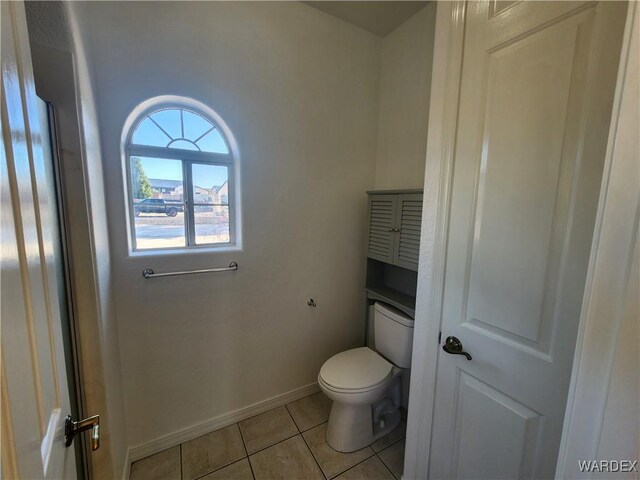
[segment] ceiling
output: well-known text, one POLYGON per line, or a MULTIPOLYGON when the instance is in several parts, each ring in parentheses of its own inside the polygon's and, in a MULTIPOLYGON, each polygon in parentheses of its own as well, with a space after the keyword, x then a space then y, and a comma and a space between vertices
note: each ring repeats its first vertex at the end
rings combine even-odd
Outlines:
POLYGON ((428 1, 399 1, 305 1, 304 3, 328 14, 362 28, 376 35, 385 36, 407 20, 427 5, 428 1))

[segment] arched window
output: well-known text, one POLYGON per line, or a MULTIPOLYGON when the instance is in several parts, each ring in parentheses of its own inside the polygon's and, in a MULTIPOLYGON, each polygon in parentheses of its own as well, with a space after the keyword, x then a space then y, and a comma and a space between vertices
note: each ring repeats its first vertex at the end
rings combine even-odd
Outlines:
POLYGON ((203 110, 186 106, 167 104, 146 110, 132 122, 125 142, 125 152, 133 250, 166 249, 203 246, 228 246, 236 244, 235 158, 223 130, 213 118, 203 110))

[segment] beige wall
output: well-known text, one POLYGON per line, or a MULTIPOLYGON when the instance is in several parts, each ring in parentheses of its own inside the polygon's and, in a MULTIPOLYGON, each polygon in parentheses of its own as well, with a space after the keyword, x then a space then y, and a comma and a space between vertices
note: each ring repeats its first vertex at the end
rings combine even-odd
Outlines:
POLYGON ((106 183, 107 201, 128 441, 130 446, 142 445, 234 410, 316 382, 320 365, 331 355, 361 343, 363 335, 366 197, 364 191, 373 187, 376 147, 380 38, 296 2, 224 2, 182 3, 95 2, 81 5, 78 18, 85 27, 87 57, 92 59, 106 183), (121 129, 129 113, 143 100, 165 94, 186 95, 209 105, 225 120, 238 142, 242 159, 243 251, 235 253, 204 253, 134 257, 128 255, 120 147, 121 129), (148 266, 162 272, 226 265, 233 260, 240 264, 237 273, 144 280, 140 272, 148 266), (315 310, 305 305, 309 296, 318 301, 315 310))
POLYGON ((424 179, 432 59, 436 4, 432 2, 382 40, 377 153, 375 184, 375 189, 422 188, 424 179))

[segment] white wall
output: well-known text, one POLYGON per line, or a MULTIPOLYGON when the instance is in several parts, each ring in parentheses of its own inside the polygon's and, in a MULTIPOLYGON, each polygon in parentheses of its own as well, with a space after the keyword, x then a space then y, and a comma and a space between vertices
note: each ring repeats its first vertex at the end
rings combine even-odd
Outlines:
POLYGON ((377 123, 380 38, 296 2, 202 3, 95 2, 81 5, 79 21, 85 26, 87 57, 92 60, 102 145, 121 358, 129 446, 140 445, 230 411, 315 382, 321 364, 332 354, 361 343, 363 335, 366 197, 364 191, 374 186, 377 123), (229 254, 198 253, 168 256, 128 257, 120 145, 121 127, 132 109, 147 98, 166 94, 185 95, 203 102, 217 111, 228 124, 238 142, 242 159, 244 252, 229 254), (162 271, 221 266, 237 260, 241 269, 236 273, 144 280, 140 272, 147 267, 162 271), (318 301, 315 310, 305 306, 309 296, 318 301))
MULTIPOLYGON (((598 444, 597 459, 640 460, 640 379, 637 368, 640 364, 640 351, 637 346, 640 335, 640 301, 638 293, 640 289, 640 239, 636 231, 636 242, 628 276, 628 282, 622 305, 621 317, 609 382, 607 399, 602 415, 602 428, 598 444)), ((627 472, 626 478, 640 478, 637 472, 627 472)))
POLYGON ((432 2, 382 40, 380 94, 375 185, 375 189, 422 188, 424 179, 432 60, 435 25, 436 3, 432 2))

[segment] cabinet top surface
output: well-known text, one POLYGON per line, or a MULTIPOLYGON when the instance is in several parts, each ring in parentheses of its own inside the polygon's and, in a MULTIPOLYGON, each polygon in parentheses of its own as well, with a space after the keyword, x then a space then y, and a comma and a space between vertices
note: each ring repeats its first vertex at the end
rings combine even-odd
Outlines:
POLYGON ((384 195, 389 194, 387 195, 402 194, 422 194, 424 189, 397 189, 395 190, 369 190, 365 192, 369 195, 384 195))

